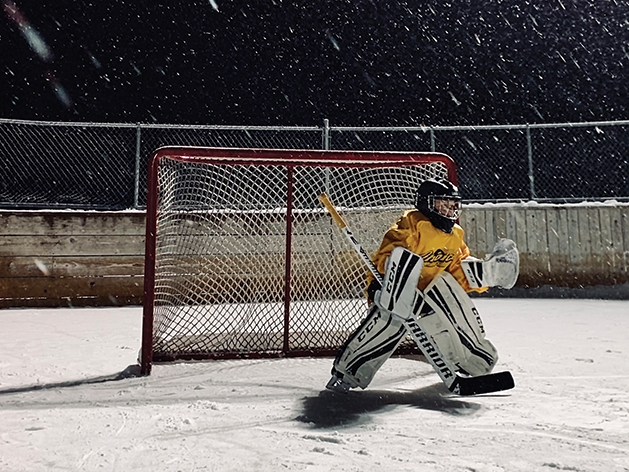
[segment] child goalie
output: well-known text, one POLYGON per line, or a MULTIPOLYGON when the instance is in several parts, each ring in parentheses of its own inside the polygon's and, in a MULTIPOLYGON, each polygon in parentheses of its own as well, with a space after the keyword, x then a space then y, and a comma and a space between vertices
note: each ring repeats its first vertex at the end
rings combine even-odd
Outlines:
POLYGON ((460 215, 461 199, 457 188, 448 181, 427 180, 420 185, 416 194, 415 209, 405 211, 386 233, 373 258, 374 263, 386 281, 392 270, 388 263, 395 248, 397 255, 401 247, 419 256, 420 271, 417 286, 422 296, 415 299, 411 313, 399 315, 383 306, 381 283, 368 273, 367 297, 369 304, 367 316, 341 348, 333 362, 332 377, 325 388, 346 393, 351 388, 367 388, 378 370, 405 338, 408 330, 402 320, 410 315, 432 339, 443 355, 457 369, 457 373, 466 376, 480 376, 491 372, 498 358, 496 349, 487 338, 479 315, 467 293, 472 291, 483 292, 492 286, 510 288, 515 284, 519 269, 519 256, 514 241, 503 239, 496 244, 492 253, 482 260, 471 257, 469 249, 464 241, 464 231, 456 222, 460 215))

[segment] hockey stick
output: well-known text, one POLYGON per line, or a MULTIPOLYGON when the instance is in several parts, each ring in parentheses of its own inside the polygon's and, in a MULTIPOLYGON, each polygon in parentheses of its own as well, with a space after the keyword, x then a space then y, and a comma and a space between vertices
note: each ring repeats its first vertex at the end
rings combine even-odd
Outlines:
MULTIPOLYGON (((473 395, 507 390, 514 387, 514 381, 510 372, 502 372, 473 377, 462 377, 456 372, 455 368, 441 353, 438 347, 416 321, 415 316, 411 316, 407 319, 401 320, 426 358, 438 374, 448 389, 452 392, 459 395, 473 395)), ((327 194, 323 193, 318 198, 328 211, 337 225, 343 232, 363 261, 382 286, 382 276, 367 253, 357 240, 344 220, 331 202, 327 194)))

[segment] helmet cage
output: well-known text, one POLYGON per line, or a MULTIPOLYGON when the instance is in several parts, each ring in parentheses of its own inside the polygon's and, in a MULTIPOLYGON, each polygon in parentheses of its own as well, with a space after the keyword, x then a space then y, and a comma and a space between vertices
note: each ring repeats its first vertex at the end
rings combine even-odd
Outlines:
POLYGON ((452 221, 456 221, 459 219, 461 211, 461 196, 445 195, 427 195, 428 210, 441 217, 446 218, 452 221), (453 202, 452 206, 445 202, 453 202))

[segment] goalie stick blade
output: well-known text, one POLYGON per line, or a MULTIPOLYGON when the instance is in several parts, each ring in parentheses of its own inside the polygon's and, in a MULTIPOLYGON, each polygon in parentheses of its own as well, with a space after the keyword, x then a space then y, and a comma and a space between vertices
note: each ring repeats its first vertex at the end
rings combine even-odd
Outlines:
POLYGON ((450 391, 459 395, 466 396, 474 395, 497 392, 507 390, 514 388, 515 383, 511 373, 507 371, 474 377, 457 377, 457 380, 449 387, 450 391))

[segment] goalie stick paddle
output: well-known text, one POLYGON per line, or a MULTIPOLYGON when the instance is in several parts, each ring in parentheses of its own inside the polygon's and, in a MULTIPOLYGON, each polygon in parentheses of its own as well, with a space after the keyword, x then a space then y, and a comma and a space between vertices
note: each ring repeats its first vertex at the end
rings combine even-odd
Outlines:
MULTIPOLYGON (((511 373, 507 371, 474 377, 463 377, 458 374, 453 366, 443 356, 437 346, 412 316, 402 321, 405 326, 426 358, 435 370, 450 391, 459 395, 474 395, 501 391, 513 388, 515 384, 511 373)), ((358 254, 377 280, 382 284, 382 276, 367 253, 357 240, 344 220, 333 205, 326 193, 322 193, 318 198, 328 211, 337 225, 344 233, 354 249, 358 254)))

